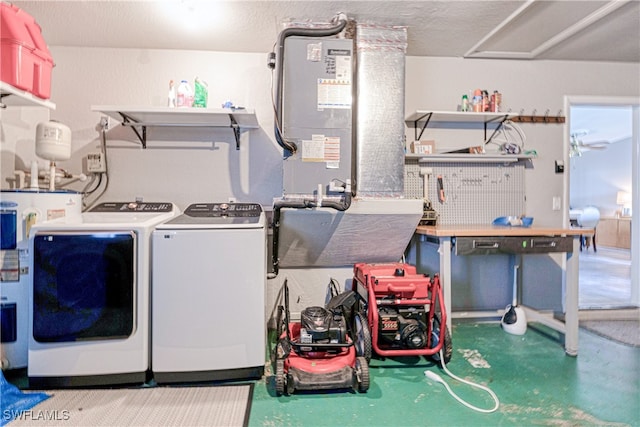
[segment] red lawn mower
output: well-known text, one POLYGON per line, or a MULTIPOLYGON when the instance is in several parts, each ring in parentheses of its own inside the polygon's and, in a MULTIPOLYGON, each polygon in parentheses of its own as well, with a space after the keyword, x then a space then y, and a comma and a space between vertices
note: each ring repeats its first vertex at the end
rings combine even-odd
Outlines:
POLYGON ((292 394, 298 390, 320 391, 325 390, 350 389, 365 393, 369 387, 369 366, 365 357, 356 355, 347 315, 357 300, 355 292, 349 290, 339 294, 332 292, 333 296, 325 307, 316 306, 305 308, 301 313, 301 322, 290 322, 288 285, 284 282, 284 306, 279 306, 277 324, 278 339, 275 352, 275 389, 277 395, 292 394))
POLYGON ((446 365, 452 357, 452 346, 450 333, 446 325, 446 315, 439 275, 430 276, 422 274, 417 274, 415 266, 402 263, 390 263, 378 264, 356 263, 354 267, 353 289, 357 291, 359 297, 352 316, 356 354, 369 361, 373 351, 380 356, 427 356, 438 362, 443 363, 440 359, 440 349, 446 365))

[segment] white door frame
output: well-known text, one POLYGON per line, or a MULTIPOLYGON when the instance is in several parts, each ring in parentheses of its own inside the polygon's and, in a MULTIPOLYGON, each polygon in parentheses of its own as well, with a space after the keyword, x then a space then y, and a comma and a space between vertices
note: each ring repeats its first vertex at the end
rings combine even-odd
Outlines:
MULTIPOLYGON (((638 220, 640 209, 640 176, 639 172, 640 164, 640 98, 636 97, 608 96, 564 96, 564 109, 569 116, 565 128, 563 145, 564 149, 564 164, 569 165, 570 140, 569 129, 571 107, 579 105, 612 106, 632 106, 632 225, 631 248, 631 303, 636 306, 640 306, 640 229, 638 220)), ((563 208, 566 213, 562 226, 569 227, 569 221, 568 215, 569 209, 569 174, 565 174, 563 184, 564 204, 563 208)))

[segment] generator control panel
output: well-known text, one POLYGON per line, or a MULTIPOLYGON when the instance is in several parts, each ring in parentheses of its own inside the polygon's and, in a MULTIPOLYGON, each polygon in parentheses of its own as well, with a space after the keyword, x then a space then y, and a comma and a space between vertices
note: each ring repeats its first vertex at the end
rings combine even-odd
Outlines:
POLYGON ((119 213, 119 212, 126 213, 138 212, 141 213, 158 213, 171 212, 173 209, 173 204, 168 202, 106 202, 98 205, 90 210, 90 212, 119 213))

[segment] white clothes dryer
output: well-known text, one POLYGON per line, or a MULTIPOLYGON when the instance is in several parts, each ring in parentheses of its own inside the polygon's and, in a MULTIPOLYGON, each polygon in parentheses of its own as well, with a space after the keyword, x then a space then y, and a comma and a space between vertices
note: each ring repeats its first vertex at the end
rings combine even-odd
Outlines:
POLYGON ((265 290, 266 286, 267 245, 265 215, 259 203, 200 203, 190 205, 183 214, 157 227, 152 239, 152 373, 157 383, 190 382, 259 378, 263 375, 266 356, 265 290))
POLYGON ((145 383, 150 377, 149 291, 151 235, 157 225, 174 217, 179 213, 175 205, 167 202, 124 202, 120 203, 102 203, 90 211, 82 214, 80 222, 74 224, 50 223, 35 227, 30 240, 30 248, 33 255, 30 270, 32 278, 27 372, 30 387, 43 388, 145 383))

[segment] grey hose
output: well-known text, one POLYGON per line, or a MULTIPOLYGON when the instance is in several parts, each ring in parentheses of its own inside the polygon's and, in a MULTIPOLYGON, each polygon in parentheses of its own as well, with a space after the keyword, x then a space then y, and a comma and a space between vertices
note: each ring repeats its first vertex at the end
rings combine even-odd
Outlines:
POLYGON ((287 28, 279 33, 277 43, 276 50, 277 74, 275 84, 275 119, 274 130, 277 143, 283 148, 291 153, 297 152, 297 146, 293 142, 284 140, 281 133, 282 105, 282 87, 285 41, 288 37, 295 36, 326 37, 338 34, 344 29, 347 23, 346 15, 338 14, 331 22, 337 22, 333 26, 325 28, 307 28, 293 27, 287 28))

